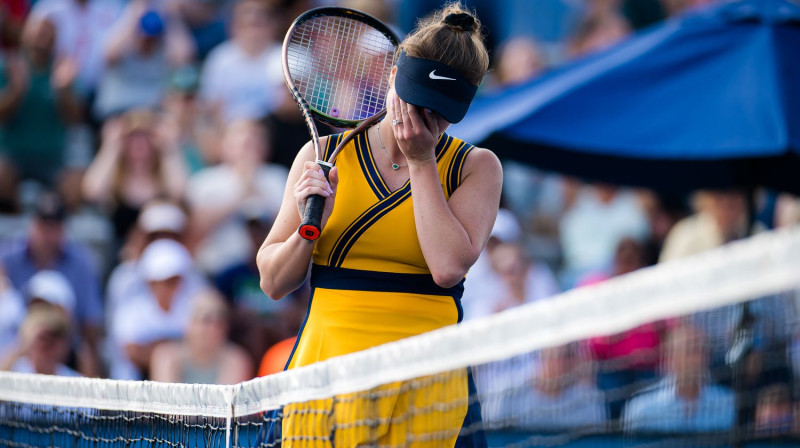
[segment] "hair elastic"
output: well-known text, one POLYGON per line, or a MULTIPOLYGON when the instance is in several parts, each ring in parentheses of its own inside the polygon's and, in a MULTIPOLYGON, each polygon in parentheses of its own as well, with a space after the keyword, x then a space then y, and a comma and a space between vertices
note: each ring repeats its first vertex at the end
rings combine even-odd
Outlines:
POLYGON ((475 21, 474 17, 467 13, 451 13, 446 16, 443 20, 445 24, 458 29, 462 31, 470 32, 474 31, 475 21))

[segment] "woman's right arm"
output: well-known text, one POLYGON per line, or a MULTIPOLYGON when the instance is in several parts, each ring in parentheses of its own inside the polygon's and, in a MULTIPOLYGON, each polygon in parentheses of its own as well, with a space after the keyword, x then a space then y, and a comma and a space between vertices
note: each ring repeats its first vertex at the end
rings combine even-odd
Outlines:
MULTIPOLYGON (((301 150, 295 160, 289 174, 280 210, 271 230, 257 254, 257 263, 260 274, 261 289, 270 297, 277 300, 290 293, 302 285, 308 272, 315 242, 304 239, 296 232, 301 222, 301 213, 308 196, 316 194, 327 198, 323 215, 322 228, 332 212, 338 178, 337 168, 332 169, 330 173, 330 184, 325 178, 315 161, 313 147, 309 141, 301 150)), ((323 136, 320 140, 320 145, 324 146, 327 140, 323 136)))

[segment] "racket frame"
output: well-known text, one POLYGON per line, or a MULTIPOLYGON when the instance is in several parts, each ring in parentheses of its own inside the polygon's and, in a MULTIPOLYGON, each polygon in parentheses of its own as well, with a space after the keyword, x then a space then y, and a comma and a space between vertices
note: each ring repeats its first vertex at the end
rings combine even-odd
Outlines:
MULTIPOLYGON (((282 62, 284 78, 288 89, 300 110, 310 134, 316 162, 322 170, 327 179, 336 157, 343 147, 348 143, 358 134, 384 117, 386 113, 385 107, 374 115, 362 121, 337 119, 314 108, 304 99, 296 85, 289 69, 289 53, 288 49, 293 35, 298 27, 305 22, 321 16, 332 17, 343 17, 361 22, 384 35, 396 48, 399 44, 399 39, 393 31, 379 20, 363 12, 348 8, 338 7, 321 7, 307 11, 295 19, 287 31, 282 45, 282 62), (315 119, 332 126, 343 128, 356 128, 341 141, 330 155, 327 161, 323 160, 323 155, 320 143, 320 138, 315 119)), ((302 238, 313 241, 319 237, 321 230, 321 220, 325 202, 325 198, 318 195, 312 195, 308 197, 306 205, 298 232, 302 238)))

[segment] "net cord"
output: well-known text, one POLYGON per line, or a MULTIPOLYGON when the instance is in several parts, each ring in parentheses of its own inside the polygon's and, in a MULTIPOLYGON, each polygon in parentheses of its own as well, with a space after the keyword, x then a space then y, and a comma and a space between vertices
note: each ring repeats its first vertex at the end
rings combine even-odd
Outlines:
POLYGON ((0 372, 0 400, 64 406, 183 415, 199 415, 227 418, 229 427, 233 418, 279 408, 286 404, 367 390, 380 385, 503 359, 551 346, 598 335, 618 333, 645 323, 740 302, 800 287, 800 227, 766 233, 682 260, 662 264, 592 286, 572 290, 548 300, 523 306, 501 313, 290 371, 230 386, 174 384, 58 377, 0 372))

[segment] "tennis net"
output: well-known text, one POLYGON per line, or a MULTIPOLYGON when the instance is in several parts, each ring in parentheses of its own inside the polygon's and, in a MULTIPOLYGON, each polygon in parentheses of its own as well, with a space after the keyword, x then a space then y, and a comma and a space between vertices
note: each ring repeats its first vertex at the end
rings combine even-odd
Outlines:
POLYGON ((800 361, 797 332, 797 291, 800 286, 800 228, 763 234, 684 260, 664 264, 481 319, 294 370, 232 386, 214 386, 132 382, 0 373, 0 446, 15 447, 256 447, 399 447, 490 446, 523 447, 556 446, 772 446, 797 443, 794 365, 800 361))

